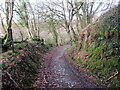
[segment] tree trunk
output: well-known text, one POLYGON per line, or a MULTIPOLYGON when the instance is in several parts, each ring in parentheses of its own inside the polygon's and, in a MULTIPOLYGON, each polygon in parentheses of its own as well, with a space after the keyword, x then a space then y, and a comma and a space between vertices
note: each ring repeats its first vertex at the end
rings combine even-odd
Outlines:
MULTIPOLYGON (((14 5, 14 1, 12 0, 11 1, 9 0, 10 1, 6 0, 5 4, 6 12, 6 26, 7 36, 3 44, 6 44, 8 42, 13 41, 12 28, 11 29, 12 25, 13 11, 14 5)), ((14 43, 12 43, 6 47, 10 48, 10 46, 13 51, 14 51, 14 46, 13 48, 14 43)))

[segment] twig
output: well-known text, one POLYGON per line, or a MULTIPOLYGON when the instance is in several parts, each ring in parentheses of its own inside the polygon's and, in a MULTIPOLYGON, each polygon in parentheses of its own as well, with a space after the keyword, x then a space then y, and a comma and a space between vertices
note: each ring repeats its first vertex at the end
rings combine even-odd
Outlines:
POLYGON ((120 73, 116 70, 117 71, 113 76, 109 77, 106 81, 107 82, 120 73))
POLYGON ((20 88, 19 87, 18 85, 8 72, 7 73, 7 74, 12 81, 13 81, 16 86, 16 88, 20 88))

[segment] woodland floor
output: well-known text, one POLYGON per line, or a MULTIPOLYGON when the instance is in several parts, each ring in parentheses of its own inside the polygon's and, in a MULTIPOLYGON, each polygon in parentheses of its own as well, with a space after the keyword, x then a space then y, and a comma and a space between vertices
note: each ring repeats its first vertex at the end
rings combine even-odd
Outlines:
POLYGON ((41 67, 40 72, 37 77, 36 81, 33 86, 36 88, 98 88, 99 86, 94 80, 89 78, 90 76, 85 74, 85 73, 78 71, 79 70, 75 67, 74 66, 74 62, 69 58, 68 57, 65 53, 66 51, 69 47, 69 45, 64 45, 66 46, 61 46, 54 49, 50 51, 43 56, 43 61, 44 65, 41 67))

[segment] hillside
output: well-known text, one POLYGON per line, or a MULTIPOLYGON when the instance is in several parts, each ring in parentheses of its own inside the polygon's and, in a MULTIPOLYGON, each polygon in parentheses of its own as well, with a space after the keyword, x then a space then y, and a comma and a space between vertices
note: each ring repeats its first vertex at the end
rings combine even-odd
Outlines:
POLYGON ((120 42, 120 37, 119 26, 120 22, 119 21, 120 17, 119 12, 120 5, 111 9, 100 17, 96 22, 96 23, 89 25, 87 28, 82 31, 84 32, 80 32, 78 36, 78 42, 74 44, 70 50, 69 54, 73 59, 75 61, 89 73, 92 73, 94 77, 98 78, 98 82, 102 83, 104 86, 111 87, 120 87, 119 77, 118 73, 119 71, 118 66, 119 68, 119 62, 120 56, 119 58, 120 52, 120 42))
POLYGON ((87 0, 84 1, 80 0, 57 0, 59 1, 51 0, 34 0, 34 3, 30 2, 33 0, 4 0, 2 5, 0 3, 0 19, 1 23, 0 28, 0 64, 1 68, 0 73, 1 77, 0 82, 1 80, 0 87, 2 89, 15 89, 17 88, 21 90, 23 89, 27 89, 31 88, 35 89, 46 88, 59 88, 63 89, 70 88, 104 88, 120 88, 120 42, 120 24, 119 20, 120 20, 119 10, 120 6, 120 2, 117 1, 116 3, 112 0, 106 2, 100 1, 102 2, 87 0), (101 12, 101 16, 96 18, 101 12))
MULTIPOLYGON (((17 41, 21 41, 23 38, 24 40, 29 37, 28 33, 26 29, 28 29, 24 26, 19 26, 13 25, 12 29, 13 27, 13 32, 12 30, 13 34, 13 39, 17 41)), ((41 36, 39 37, 44 39, 46 44, 50 44, 55 43, 54 39, 53 38, 52 32, 50 32, 48 26, 47 28, 44 24, 42 25, 41 26, 39 31, 41 31, 39 33, 40 35, 41 36)), ((62 37, 59 36, 58 40, 60 45, 60 43, 62 43, 64 43, 69 41, 69 38, 65 29, 64 30, 64 26, 63 28, 58 28, 57 31, 59 31, 59 32, 61 36, 62 37), (61 38, 65 38, 62 40, 62 42, 61 41, 61 38)), ((1 25, 0 26, 0 37, 2 37, 6 34, 5 33, 1 25)))

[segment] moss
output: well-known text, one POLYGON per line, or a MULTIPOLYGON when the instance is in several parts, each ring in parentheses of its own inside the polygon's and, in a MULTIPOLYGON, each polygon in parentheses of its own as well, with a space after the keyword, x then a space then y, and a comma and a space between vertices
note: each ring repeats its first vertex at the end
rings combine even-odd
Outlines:
POLYGON ((82 60, 81 59, 77 59, 77 62, 78 64, 82 64, 82 60))
MULTIPOLYGON (((120 87, 120 85, 116 77, 112 78, 107 84, 103 81, 107 79, 114 74, 116 70, 119 70, 119 61, 118 61, 120 58, 119 53, 120 47, 120 41, 119 37, 120 37, 119 29, 118 12, 118 7, 116 7, 114 8, 107 12, 112 12, 109 14, 105 13, 104 15, 100 17, 99 21, 94 24, 96 26, 94 30, 91 30, 91 32, 95 30, 96 31, 92 33, 93 40, 89 43, 88 42, 87 50, 89 54, 89 57, 87 61, 85 63, 84 60, 85 57, 81 58, 78 60, 76 57, 72 56, 74 60, 81 63, 78 63, 86 68, 90 69, 91 72, 96 75, 100 78, 100 83, 102 79, 102 81, 103 85, 115 87, 120 87)), ((85 51, 84 47, 86 44, 85 40, 81 42, 82 46, 80 49, 81 50, 77 49, 79 51, 78 53, 85 51)), ((89 26, 88 28, 85 30, 89 30, 89 26)), ((76 48, 77 47, 73 48, 76 49, 76 48)))
POLYGON ((10 87, 15 87, 13 82, 10 80, 9 79, 8 74, 7 76, 6 71, 10 73, 11 74, 13 79, 18 83, 20 87, 31 87, 31 84, 34 83, 35 76, 39 71, 39 66, 41 66, 42 65, 40 59, 42 54, 43 55, 49 48, 46 47, 48 46, 42 46, 35 43, 21 43, 23 44, 19 44, 15 45, 15 52, 11 51, 11 50, 5 53, 3 53, 4 59, 6 59, 5 61, 2 65, 2 67, 5 72, 3 72, 3 87, 9 86, 10 87), (45 52, 39 52, 40 50, 42 51, 42 49, 48 49, 43 51, 45 52))

